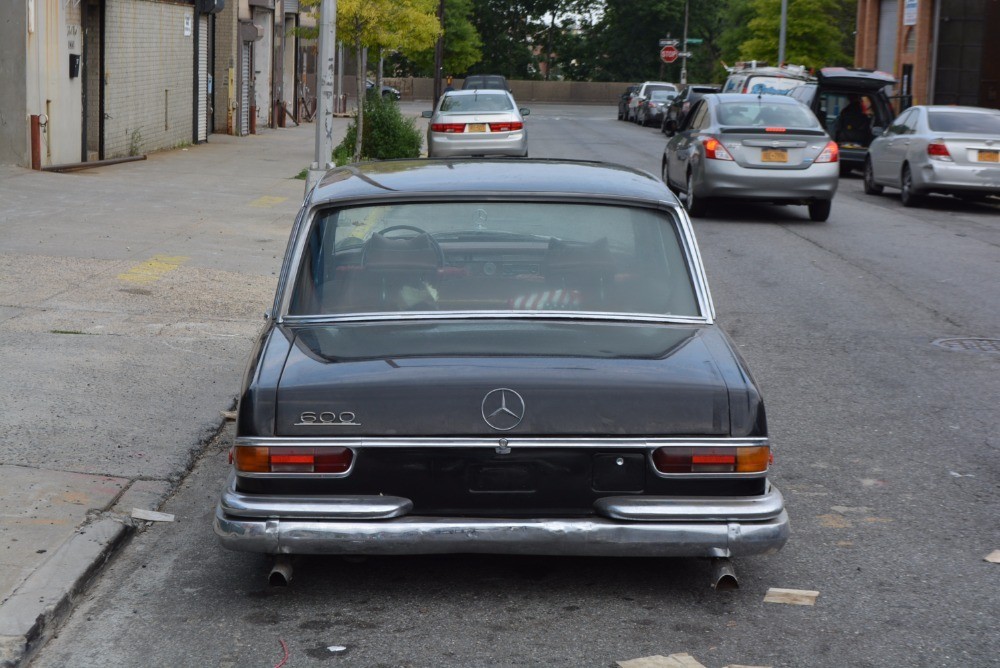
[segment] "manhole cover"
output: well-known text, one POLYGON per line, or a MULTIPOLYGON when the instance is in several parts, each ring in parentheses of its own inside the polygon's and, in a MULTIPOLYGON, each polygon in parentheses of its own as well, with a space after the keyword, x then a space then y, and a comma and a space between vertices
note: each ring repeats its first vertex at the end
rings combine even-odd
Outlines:
POLYGON ((950 350, 979 352, 994 353, 1000 353, 1000 339, 978 338, 948 338, 934 341, 934 345, 950 350))

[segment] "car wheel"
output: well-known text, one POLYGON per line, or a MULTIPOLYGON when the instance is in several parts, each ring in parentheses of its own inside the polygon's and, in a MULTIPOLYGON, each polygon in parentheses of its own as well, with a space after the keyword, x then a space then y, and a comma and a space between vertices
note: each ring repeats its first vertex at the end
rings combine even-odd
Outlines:
POLYGON ((863 187, 866 194, 873 195, 880 195, 883 191, 883 186, 876 183, 874 179, 873 168, 872 163, 870 158, 867 158, 864 166, 863 187))
POLYGON ((852 175, 853 167, 840 161, 839 166, 839 173, 841 177, 846 177, 852 175))
POLYGON ((693 218, 701 217, 705 215, 708 207, 708 202, 707 198, 695 197, 694 192, 694 185, 693 172, 688 172, 687 187, 684 205, 689 215, 693 218))
POLYGON ((816 201, 809 202, 808 207, 809 216, 812 221, 819 222, 824 222, 828 220, 831 210, 832 204, 832 200, 818 200, 816 201))
POLYGON ((908 165, 904 165, 901 177, 901 186, 900 199, 904 207, 915 207, 920 205, 924 198, 914 191, 913 187, 911 171, 908 165))
POLYGON ((617 115, 617 120, 621 121, 622 119, 623 121, 623 115, 621 110, 620 107, 619 107, 617 115))

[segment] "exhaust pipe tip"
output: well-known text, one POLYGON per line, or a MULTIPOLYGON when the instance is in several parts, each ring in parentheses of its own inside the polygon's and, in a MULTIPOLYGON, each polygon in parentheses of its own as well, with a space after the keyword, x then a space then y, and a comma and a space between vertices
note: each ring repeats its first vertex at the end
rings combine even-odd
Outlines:
POLYGON ((731 562, 728 558, 713 558, 712 561, 713 574, 712 572, 711 587, 717 591, 731 591, 739 588, 739 583, 731 562))
POLYGON ((268 577, 269 586, 274 587, 287 587, 292 580, 293 570, 290 560, 286 557, 278 557, 273 564, 268 577))

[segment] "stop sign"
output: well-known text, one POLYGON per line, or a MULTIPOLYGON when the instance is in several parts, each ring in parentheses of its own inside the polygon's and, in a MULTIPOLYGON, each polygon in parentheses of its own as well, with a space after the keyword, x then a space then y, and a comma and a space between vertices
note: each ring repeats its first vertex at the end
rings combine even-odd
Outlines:
POLYGON ((660 52, 660 58, 665 63, 673 63, 677 59, 679 52, 675 45, 665 45, 660 52))

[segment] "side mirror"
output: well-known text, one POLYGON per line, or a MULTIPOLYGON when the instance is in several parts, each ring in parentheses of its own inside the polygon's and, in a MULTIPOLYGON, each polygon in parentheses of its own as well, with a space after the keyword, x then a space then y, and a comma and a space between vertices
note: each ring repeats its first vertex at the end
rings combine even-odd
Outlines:
POLYGON ((873 137, 877 137, 881 136, 885 134, 887 129, 880 126, 874 126, 872 129, 873 137))
POLYGON ((426 118, 428 119, 432 118, 433 114, 433 111, 422 111, 421 114, 422 118, 426 118))
POLYGON ((519 111, 522 116, 525 116, 530 115, 530 109, 528 108, 520 108, 519 111))

